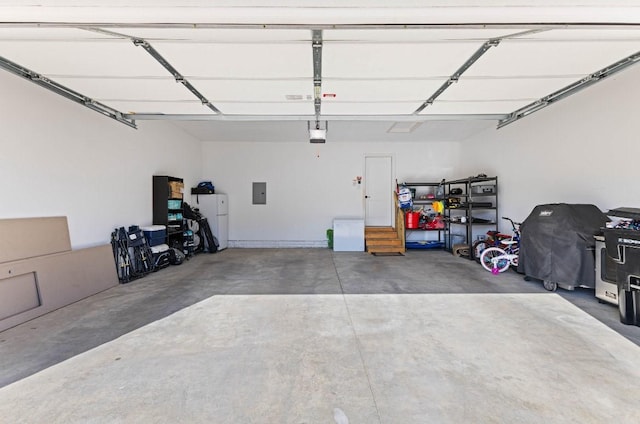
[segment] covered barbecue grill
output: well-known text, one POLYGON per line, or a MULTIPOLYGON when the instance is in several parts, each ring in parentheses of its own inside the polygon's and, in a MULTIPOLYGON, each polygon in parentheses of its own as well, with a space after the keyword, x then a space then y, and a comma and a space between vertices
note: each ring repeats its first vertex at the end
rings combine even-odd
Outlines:
POLYGON ((576 287, 595 287, 595 258, 594 254, 595 246, 594 235, 601 232, 609 218, 594 205, 557 203, 536 206, 521 226, 521 245, 518 270, 527 276, 544 281, 544 287, 552 292, 559 286, 571 291, 576 287))

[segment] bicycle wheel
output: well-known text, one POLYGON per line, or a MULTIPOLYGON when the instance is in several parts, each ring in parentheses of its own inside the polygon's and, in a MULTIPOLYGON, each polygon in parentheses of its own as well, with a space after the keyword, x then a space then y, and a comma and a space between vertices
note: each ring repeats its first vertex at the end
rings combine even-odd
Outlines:
POLYGON ((511 259, 511 264, 516 270, 518 269, 519 261, 519 256, 520 248, 519 239, 517 239, 518 243, 511 248, 511 253, 516 256, 515 257, 511 259))
POLYGON ((556 282, 552 282, 547 280, 544 280, 543 283, 543 287, 547 290, 553 292, 555 292, 556 291, 558 286, 556 282))
POLYGON ((502 272, 506 271, 509 267, 510 263, 508 259, 504 258, 498 259, 494 265, 494 258, 498 258, 507 254, 503 249, 496 247, 490 247, 483 251, 480 257, 480 262, 484 269, 491 273, 495 265, 498 272, 502 272))
POLYGON ((478 240, 473 243, 471 250, 470 257, 476 261, 476 262, 480 263, 480 258, 482 251, 484 251, 488 246, 485 240, 478 240))

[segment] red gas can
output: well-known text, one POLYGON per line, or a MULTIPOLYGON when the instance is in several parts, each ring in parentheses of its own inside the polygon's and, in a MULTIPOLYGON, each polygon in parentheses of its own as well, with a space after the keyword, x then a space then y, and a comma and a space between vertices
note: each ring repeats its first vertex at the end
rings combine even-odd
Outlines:
POLYGON ((419 212, 407 212, 405 215, 405 227, 408 229, 417 229, 419 224, 420 214, 419 212))

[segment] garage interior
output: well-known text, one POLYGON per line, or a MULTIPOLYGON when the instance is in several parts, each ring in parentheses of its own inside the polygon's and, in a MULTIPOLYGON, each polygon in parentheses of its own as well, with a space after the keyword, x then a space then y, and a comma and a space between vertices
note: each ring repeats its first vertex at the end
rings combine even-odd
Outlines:
MULTIPOLYGON (((456 422, 603 422, 639 422, 640 410, 633 396, 640 372, 636 367, 640 329, 620 323, 617 307, 599 303, 589 288, 552 293, 512 271, 494 277, 475 263, 443 251, 407 251, 404 256, 382 257, 327 249, 326 231, 336 217, 365 217, 366 157, 390 157, 393 182, 451 180, 481 174, 499 177, 500 215, 523 221, 538 203, 590 203, 605 211, 622 206, 637 206, 636 176, 639 126, 635 111, 640 92, 640 6, 631 1, 484 2, 482 8, 469 1, 402 1, 390 6, 380 1, 268 2, 193 2, 43 1, 28 5, 10 0, 0 3, 0 121, 3 127, 1 176, 5 195, 0 218, 67 217, 68 240, 56 254, 81 255, 105 248, 114 227, 152 224, 152 175, 170 175, 184 179, 185 188, 209 179, 229 200, 229 248, 213 255, 202 254, 128 284, 120 284, 1 332, 0 413, 11 422, 456 422), (252 183, 267 182, 266 204, 252 204, 252 183), (324 143, 310 143, 310 128, 326 129, 324 143)), ((4 236, 0 257, 22 241, 4 236)))

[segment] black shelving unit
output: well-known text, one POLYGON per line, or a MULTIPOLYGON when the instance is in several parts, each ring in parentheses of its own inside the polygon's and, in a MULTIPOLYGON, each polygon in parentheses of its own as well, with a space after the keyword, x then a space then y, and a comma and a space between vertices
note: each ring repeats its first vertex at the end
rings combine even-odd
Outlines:
POLYGON ((184 222, 183 194, 184 190, 183 179, 169 176, 153 176, 153 225, 166 225, 167 233, 167 238, 166 243, 171 247, 182 249, 183 244, 184 222))
MULTIPOLYGON (((447 222, 447 230, 448 240, 452 240, 452 235, 465 235, 465 243, 468 247, 470 252, 474 241, 479 236, 483 236, 489 230, 497 231, 498 225, 498 177, 471 177, 470 178, 446 181, 445 218, 447 222), (455 190, 460 191, 458 195, 455 190)), ((452 242, 448 249, 452 249, 452 242)))
MULTIPOLYGON (((445 221, 445 228, 439 229, 410 229, 405 227, 405 248, 410 249, 431 249, 436 248, 441 249, 445 248, 444 234, 446 233, 446 219, 445 221), (427 238, 423 236, 426 233, 432 233, 433 235, 427 238), (418 240, 413 236, 419 235, 418 240)), ((422 205, 426 208, 430 208, 433 202, 437 200, 444 200, 444 196, 437 197, 436 195, 438 188, 443 182, 405 182, 401 185, 408 187, 414 193, 413 200, 414 210, 419 209, 422 205), (432 194, 434 198, 426 198, 427 195, 432 194), (425 198, 421 198, 423 195, 425 198)))

